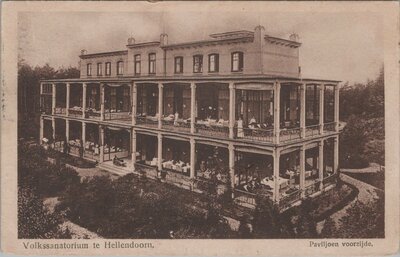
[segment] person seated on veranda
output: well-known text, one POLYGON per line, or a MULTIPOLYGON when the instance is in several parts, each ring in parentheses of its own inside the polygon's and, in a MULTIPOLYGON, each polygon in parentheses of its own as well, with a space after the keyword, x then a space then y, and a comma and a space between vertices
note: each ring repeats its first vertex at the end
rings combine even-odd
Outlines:
POLYGON ((257 123, 257 122, 254 116, 253 115, 249 122, 249 125, 256 125, 257 123))
POLYGON ((124 161, 116 156, 117 155, 114 155, 113 162, 114 165, 120 166, 124 166, 124 161))
POLYGON ((204 178, 208 179, 212 179, 211 178, 212 173, 210 169, 207 168, 204 173, 204 178))

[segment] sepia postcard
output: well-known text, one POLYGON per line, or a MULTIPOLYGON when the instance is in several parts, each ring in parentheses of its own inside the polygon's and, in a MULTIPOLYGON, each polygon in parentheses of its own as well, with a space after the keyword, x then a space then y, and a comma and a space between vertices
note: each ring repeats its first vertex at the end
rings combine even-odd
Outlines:
POLYGON ((400 100, 399 69, 399 3, 395 1, 382 2, 362 1, 357 2, 313 1, 308 2, 216 1, 6 1, 1 4, 1 249, 5 254, 31 255, 234 256, 374 256, 393 255, 399 251, 399 144, 400 100))

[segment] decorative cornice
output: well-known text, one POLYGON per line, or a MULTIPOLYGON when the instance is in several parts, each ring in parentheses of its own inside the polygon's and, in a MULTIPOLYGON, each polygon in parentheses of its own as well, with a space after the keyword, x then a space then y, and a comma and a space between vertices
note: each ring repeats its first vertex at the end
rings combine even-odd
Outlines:
POLYGON ((128 51, 126 50, 120 50, 122 51, 105 52, 89 54, 82 55, 78 56, 82 59, 86 59, 96 57, 101 57, 114 56, 127 55, 128 53, 128 51))
POLYGON ((301 43, 285 39, 274 37, 267 35, 263 38, 265 38, 265 40, 271 43, 277 44, 280 45, 288 46, 290 47, 297 48, 301 46, 301 43))

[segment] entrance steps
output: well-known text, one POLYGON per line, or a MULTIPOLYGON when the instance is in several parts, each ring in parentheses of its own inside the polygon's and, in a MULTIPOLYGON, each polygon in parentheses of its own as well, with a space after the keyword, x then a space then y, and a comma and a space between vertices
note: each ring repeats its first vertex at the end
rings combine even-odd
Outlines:
POLYGON ((119 176, 122 176, 133 173, 131 168, 130 165, 127 165, 127 167, 123 167, 114 165, 111 160, 107 162, 99 163, 97 167, 104 170, 112 173, 119 176))

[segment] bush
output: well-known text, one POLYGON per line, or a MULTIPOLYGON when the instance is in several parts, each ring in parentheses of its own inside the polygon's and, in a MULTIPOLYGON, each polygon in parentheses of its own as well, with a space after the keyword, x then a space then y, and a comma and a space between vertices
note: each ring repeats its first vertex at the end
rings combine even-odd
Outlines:
POLYGON ((209 202, 209 207, 205 209, 193 209, 185 204, 188 194, 183 194, 181 190, 172 188, 168 185, 158 183, 133 175, 129 175, 113 180, 106 176, 87 178, 82 183, 68 188, 60 199, 61 203, 57 208, 66 212, 67 217, 72 221, 97 233, 106 238, 154 238, 158 239, 167 238, 223 238, 232 236, 230 229, 220 213, 220 207, 217 202, 209 202))
POLYGON ((45 239, 68 238, 72 238, 68 231, 63 232, 60 226, 62 223, 62 217, 58 212, 51 213, 47 210, 45 208, 42 201, 34 192, 34 191, 28 188, 19 188, 18 193, 18 238, 31 239, 45 239))
POLYGON ((77 172, 73 169, 51 164, 44 159, 46 156, 45 152, 40 146, 30 147, 23 145, 19 147, 18 162, 18 185, 33 188, 39 196, 55 196, 59 194, 69 186, 79 183, 80 178, 77 172))

